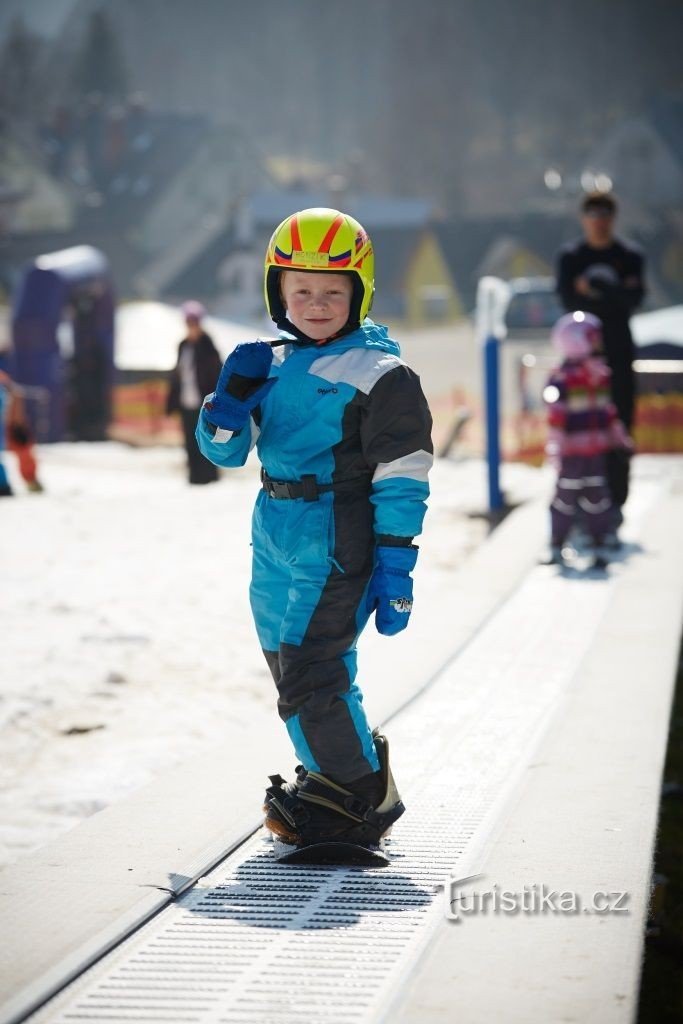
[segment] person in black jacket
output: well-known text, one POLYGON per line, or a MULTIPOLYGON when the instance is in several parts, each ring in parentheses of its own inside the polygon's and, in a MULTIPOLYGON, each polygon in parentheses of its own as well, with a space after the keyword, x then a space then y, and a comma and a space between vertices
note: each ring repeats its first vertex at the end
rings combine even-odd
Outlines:
POLYGON ((217 467, 203 456, 198 447, 195 437, 195 430, 200 409, 205 395, 213 391, 222 365, 222 360, 210 336, 203 330, 202 321, 206 311, 200 303, 191 301, 184 304, 182 308, 187 328, 187 337, 180 342, 177 365, 172 373, 166 411, 169 415, 175 412, 180 412, 188 461, 189 484, 205 484, 218 480, 217 467))
MULTIPOLYGON (((613 230, 618 206, 613 195, 597 192, 586 194, 581 206, 583 239, 564 246, 559 255, 557 269, 557 291, 567 312, 579 310, 597 315, 603 326, 603 353, 612 372, 611 384, 612 398, 620 418, 629 432, 633 424, 635 401, 635 384, 632 366, 634 348, 629 325, 629 317, 641 303, 645 294, 643 254, 637 247, 616 237, 613 230)), ((620 509, 628 495, 629 471, 629 456, 616 451, 607 455, 607 478, 613 502, 620 509)))

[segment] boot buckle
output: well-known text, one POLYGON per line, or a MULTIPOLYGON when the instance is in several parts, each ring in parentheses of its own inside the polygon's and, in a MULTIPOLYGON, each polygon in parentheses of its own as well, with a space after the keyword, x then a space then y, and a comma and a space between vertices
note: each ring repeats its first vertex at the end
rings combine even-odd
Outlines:
POLYGON ((348 812, 364 821, 371 822, 375 816, 374 808, 367 802, 355 795, 350 795, 344 799, 343 806, 348 812))

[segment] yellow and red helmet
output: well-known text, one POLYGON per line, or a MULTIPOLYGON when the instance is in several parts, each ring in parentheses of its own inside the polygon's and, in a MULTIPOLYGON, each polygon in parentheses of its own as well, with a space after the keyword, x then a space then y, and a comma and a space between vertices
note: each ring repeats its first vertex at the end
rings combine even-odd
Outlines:
POLYGON ((352 217, 337 210, 326 208, 311 208, 293 214, 285 219, 275 230, 268 245, 265 262, 265 300, 269 314, 278 326, 290 329, 280 292, 278 279, 282 270, 293 270, 319 272, 348 273, 354 279, 349 321, 346 330, 353 329, 363 322, 371 307, 374 290, 374 255, 371 240, 362 225, 352 217))

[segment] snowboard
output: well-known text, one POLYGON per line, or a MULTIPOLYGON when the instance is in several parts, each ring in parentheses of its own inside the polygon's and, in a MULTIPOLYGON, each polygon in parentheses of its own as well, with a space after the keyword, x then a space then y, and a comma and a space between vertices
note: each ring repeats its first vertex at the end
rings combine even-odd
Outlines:
POLYGON ((389 865, 390 860, 385 850, 384 841, 377 845, 364 845, 332 841, 299 845, 287 843, 273 835, 273 856, 278 863, 291 864, 322 864, 371 867, 385 867, 389 865))

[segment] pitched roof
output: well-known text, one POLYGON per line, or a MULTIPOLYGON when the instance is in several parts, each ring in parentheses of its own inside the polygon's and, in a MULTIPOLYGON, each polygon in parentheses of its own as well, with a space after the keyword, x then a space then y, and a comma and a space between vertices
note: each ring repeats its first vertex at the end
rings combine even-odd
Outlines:
POLYGON ((423 233, 423 228, 399 227, 397 228, 374 228, 371 235, 375 254, 375 299, 373 305, 373 314, 379 317, 400 317, 404 314, 405 292, 405 279, 410 263, 423 233))
MULTIPOLYGON (((402 304, 401 296, 405 274, 422 233, 422 229, 408 228, 373 228, 372 237, 376 258, 376 296, 374 311, 383 316, 400 315, 402 304)), ((218 287, 218 272, 223 262, 230 253, 246 247, 238 241, 232 229, 227 228, 214 238, 200 255, 169 281, 165 289, 167 295, 189 294, 209 298, 216 294, 218 287)), ((265 252, 270 230, 260 231, 253 244, 247 247, 249 251, 265 252)))
POLYGON ((473 302, 481 266, 486 256, 500 239, 512 239, 535 253, 551 266, 562 243, 577 234, 577 225, 573 216, 551 216, 544 214, 526 214, 518 217, 501 217, 486 219, 465 219, 438 224, 435 230, 451 272, 468 305, 473 302))
MULTIPOLYGON (((213 235, 204 248, 170 278, 164 287, 164 294, 190 294, 207 297, 216 293, 219 268, 228 255, 242 248, 254 252, 264 252, 273 229, 294 210, 327 205, 333 201, 330 196, 310 191, 289 190, 256 193, 246 200, 246 219, 252 229, 249 243, 242 242, 236 224, 230 223, 213 235)), ((430 204, 419 200, 384 197, 361 196, 344 202, 344 208, 370 231, 377 256, 378 295, 387 294, 401 280, 420 233, 429 224, 430 204)))
MULTIPOLYGON (((162 293, 166 295, 192 295, 196 297, 207 298, 213 297, 218 292, 218 272, 222 264, 229 254, 242 247, 236 240, 234 228, 230 225, 216 232, 200 252, 195 254, 184 266, 178 268, 176 273, 163 285, 162 293)), ((269 235, 268 236, 264 236, 261 241, 264 253, 269 235)))
POLYGON ((219 265, 232 248, 232 231, 219 223, 204 222, 196 225, 194 232, 188 232, 177 240, 175 245, 164 251, 150 262, 146 263, 137 280, 140 294, 182 294, 211 295, 219 265))

